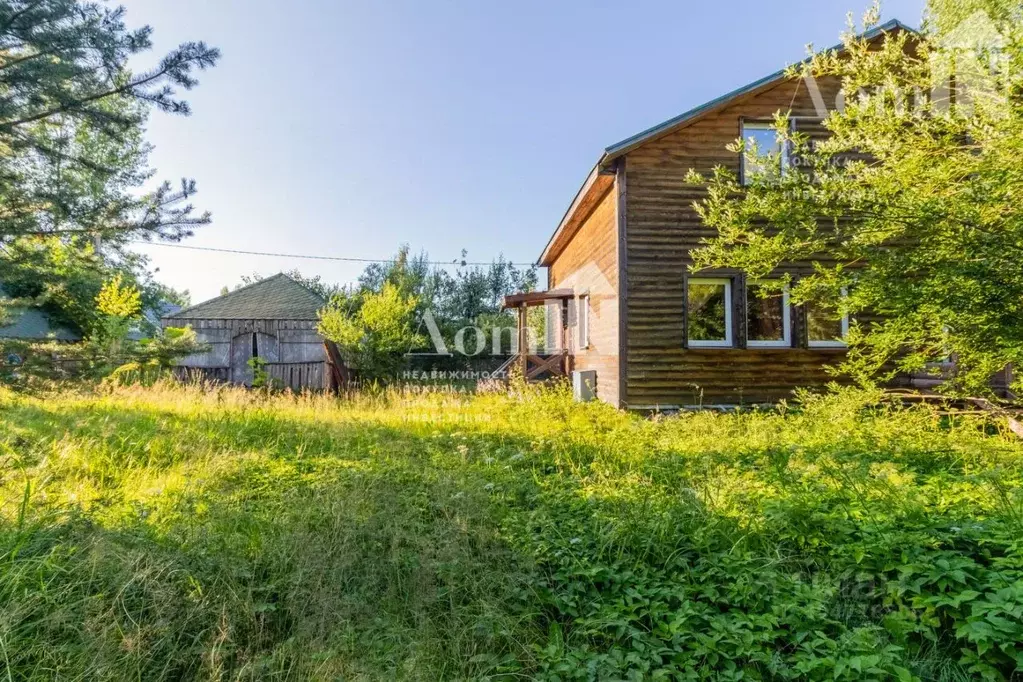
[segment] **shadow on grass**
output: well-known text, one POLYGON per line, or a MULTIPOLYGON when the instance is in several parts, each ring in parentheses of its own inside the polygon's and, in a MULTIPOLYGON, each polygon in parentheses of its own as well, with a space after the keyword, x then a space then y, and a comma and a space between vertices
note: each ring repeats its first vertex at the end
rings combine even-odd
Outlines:
MULTIPOLYGON (((453 679, 533 676, 680 677, 703 670, 748 670, 765 679, 831 678, 839 663, 875 656, 886 675, 908 660, 880 623, 899 609, 883 605, 900 564, 924 568, 949 547, 987 571, 976 539, 944 529, 960 518, 932 520, 927 500, 899 500, 915 482, 872 477, 872 463, 917 463, 938 474, 923 443, 854 457, 875 439, 822 442, 817 453, 800 453, 783 444, 793 433, 759 433, 760 442, 699 438, 699 422, 672 422, 676 441, 655 442, 633 424, 604 441, 579 435, 579 429, 535 435, 526 425, 328 420, 258 410, 182 414, 172 410, 125 411, 109 405, 46 408, 28 403, 6 410, 8 441, 40 483, 28 527, 0 529, 0 631, 17 679, 45 678, 55 669, 72 676, 147 679, 453 679), (80 512, 61 515, 68 490, 90 493, 80 512), (860 589, 857 569, 875 581, 860 589)), ((934 630, 948 633, 951 619, 934 630)))
POLYGON ((56 669, 78 676, 120 679, 304 679, 393 678, 430 680, 521 673, 532 667, 532 566, 500 536, 510 500, 534 484, 530 474, 517 475, 505 460, 529 445, 503 437, 484 453, 468 453, 456 428, 435 429, 415 424, 406 429, 363 423, 313 424, 278 416, 253 420, 251 414, 191 418, 170 412, 131 413, 110 408, 45 409, 27 404, 8 416, 16 425, 22 461, 38 480, 27 525, 0 528, 0 630, 16 679, 44 678, 56 669), (96 498, 68 513, 49 502, 82 483, 96 498))

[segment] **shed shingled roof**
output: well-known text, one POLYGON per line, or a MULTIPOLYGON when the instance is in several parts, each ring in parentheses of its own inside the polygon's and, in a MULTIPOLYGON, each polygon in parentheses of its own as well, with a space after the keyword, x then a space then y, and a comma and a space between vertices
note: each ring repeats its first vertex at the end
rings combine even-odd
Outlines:
POLYGON ((181 319, 251 319, 316 320, 318 311, 326 305, 326 301, 316 293, 282 273, 163 317, 168 320, 181 319))

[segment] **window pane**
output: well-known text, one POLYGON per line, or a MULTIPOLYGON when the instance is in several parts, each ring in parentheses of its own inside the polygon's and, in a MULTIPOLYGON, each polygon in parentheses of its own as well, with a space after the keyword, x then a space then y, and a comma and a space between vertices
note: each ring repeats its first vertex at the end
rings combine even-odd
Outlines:
MULTIPOLYGON (((744 124, 742 132, 742 138, 749 145, 755 145, 757 158, 766 158, 771 154, 775 154, 781 151, 781 142, 773 125, 765 124, 744 124)), ((748 156, 744 155, 745 173, 746 178, 764 171, 764 166, 748 156)), ((752 154, 752 150, 749 146, 745 152, 752 154)))
POLYGON ((780 149, 780 143, 777 136, 777 131, 771 126, 753 126, 747 125, 744 128, 743 138, 749 143, 755 144, 757 148, 758 156, 766 156, 769 154, 778 152, 780 149))
POLYGON ((806 307, 808 338, 810 342, 840 342, 844 340, 843 325, 842 319, 835 317, 836 313, 834 308, 820 304, 808 303, 806 307))
POLYGON ((727 341, 729 337, 727 328, 728 318, 726 307, 727 303, 726 282, 703 282, 691 281, 688 290, 688 336, 690 341, 727 341))
POLYGON ((785 298, 782 291, 755 285, 749 285, 747 293, 747 340, 752 341, 763 341, 784 342, 786 338, 785 319, 785 298))

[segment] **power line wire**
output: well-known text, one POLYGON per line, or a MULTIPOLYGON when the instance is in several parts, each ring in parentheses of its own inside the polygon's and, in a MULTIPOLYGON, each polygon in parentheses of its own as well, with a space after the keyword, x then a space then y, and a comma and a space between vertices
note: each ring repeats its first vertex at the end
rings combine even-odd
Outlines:
MULTIPOLYGON (((363 263, 393 263, 396 259, 379 259, 315 255, 279 253, 197 246, 159 242, 151 242, 133 239, 132 243, 150 246, 155 246, 188 250, 273 257, 363 263)), ((487 266, 493 264, 489 262, 472 262, 459 259, 449 261, 427 261, 426 265, 439 266, 487 266)), ((534 263, 516 263, 508 262, 509 265, 524 267, 533 267, 534 263)))

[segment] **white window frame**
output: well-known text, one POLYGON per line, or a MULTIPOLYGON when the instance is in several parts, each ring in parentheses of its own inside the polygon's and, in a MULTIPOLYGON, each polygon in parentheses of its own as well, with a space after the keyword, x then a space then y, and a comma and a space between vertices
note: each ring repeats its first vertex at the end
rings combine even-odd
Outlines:
POLYGON ((726 338, 722 340, 694 340, 689 337, 692 312, 689 308, 688 291, 685 303, 687 307, 687 329, 685 330, 688 346, 692 348, 730 348, 734 346, 732 288, 732 280, 728 278, 693 278, 688 281, 689 288, 693 285, 716 285, 723 284, 725 288, 725 324, 726 338))
MULTIPOLYGON (((832 348, 848 348, 847 340, 849 329, 849 316, 846 314, 841 317, 841 324, 842 338, 834 340, 817 340, 807 339, 808 348, 819 348, 823 349, 832 348)), ((847 297, 847 291, 844 287, 841 291, 842 298, 847 297)), ((807 315, 807 336, 809 333, 809 321, 807 315)))
MULTIPOLYGON (((748 310, 746 314, 746 335, 748 347, 765 348, 790 348, 792 345, 791 322, 791 309, 789 297, 789 289, 786 284, 782 291, 783 313, 783 339, 779 340, 753 340, 749 338, 749 321, 748 310)), ((746 294, 748 300, 750 295, 749 288, 752 286, 761 286, 779 280, 762 280, 758 281, 748 282, 746 294)))
POLYGON ((578 310, 578 332, 579 336, 578 341, 580 350, 587 349, 590 347, 590 295, 587 293, 579 296, 577 304, 578 310))
MULTIPOLYGON (((740 137, 744 144, 748 144, 748 137, 746 134, 746 129, 759 130, 772 130, 777 136, 777 130, 773 121, 740 119, 740 137)), ((781 164, 781 168, 783 171, 789 167, 791 162, 790 155, 790 151, 788 146, 783 139, 780 144, 781 164)), ((747 156, 745 147, 740 157, 741 183, 742 187, 748 185, 747 170, 747 156)))

